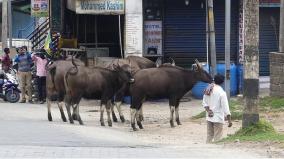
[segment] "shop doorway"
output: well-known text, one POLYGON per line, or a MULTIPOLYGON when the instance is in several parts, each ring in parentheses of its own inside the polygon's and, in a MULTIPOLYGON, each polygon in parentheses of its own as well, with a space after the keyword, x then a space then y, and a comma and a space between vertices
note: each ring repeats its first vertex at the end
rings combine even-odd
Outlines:
POLYGON ((82 47, 86 47, 89 52, 98 52, 93 56, 102 57, 122 57, 124 52, 123 48, 124 44, 123 43, 124 35, 123 31, 124 21, 124 15, 102 15, 80 14, 76 14, 72 11, 68 11, 65 20, 65 28, 66 36, 77 38, 78 42, 78 46, 82 47))

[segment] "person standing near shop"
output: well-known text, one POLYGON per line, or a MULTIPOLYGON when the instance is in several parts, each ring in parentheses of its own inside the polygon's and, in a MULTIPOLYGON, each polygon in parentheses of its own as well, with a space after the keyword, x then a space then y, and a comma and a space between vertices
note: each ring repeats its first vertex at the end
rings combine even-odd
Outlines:
POLYGON ((2 70, 6 73, 8 73, 10 70, 11 64, 11 60, 9 55, 10 53, 10 49, 9 48, 5 48, 4 50, 4 54, 1 60, 2 64, 2 70))
POLYGON ((206 111, 207 129, 207 143, 212 143, 213 141, 215 142, 221 139, 223 132, 223 125, 225 122, 225 117, 228 121, 228 127, 232 127, 231 117, 231 113, 230 113, 228 101, 226 93, 221 86, 224 81, 224 76, 219 74, 218 74, 214 76, 214 83, 210 84, 204 93, 203 100, 202 104, 206 111))
POLYGON ((20 103, 25 103, 26 101, 26 97, 25 95, 27 89, 28 95, 28 101, 29 103, 33 103, 32 99, 31 84, 32 77, 31 70, 32 61, 31 54, 26 51, 28 50, 24 47, 21 47, 19 50, 19 54, 17 54, 14 60, 18 65, 18 74, 20 81, 20 85, 21 89, 22 101, 21 99, 20 103))
POLYGON ((35 55, 37 54, 32 55, 32 59, 34 62, 36 66, 37 70, 36 72, 38 84, 39 100, 40 104, 43 104, 45 102, 46 98, 46 71, 45 67, 47 63, 47 59, 45 57, 43 53, 42 53, 38 55, 35 55))

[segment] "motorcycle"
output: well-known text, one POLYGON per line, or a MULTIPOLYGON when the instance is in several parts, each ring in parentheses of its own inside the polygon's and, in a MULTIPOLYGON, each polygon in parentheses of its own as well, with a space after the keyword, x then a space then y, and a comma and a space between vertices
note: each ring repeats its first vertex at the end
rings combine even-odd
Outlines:
POLYGON ((5 72, 1 73, 0 74, 0 98, 3 98, 5 102, 6 101, 7 101, 11 103, 15 103, 19 101, 20 97, 20 92, 21 92, 18 87, 19 84, 18 83, 16 77, 9 73, 3 73, 5 72))

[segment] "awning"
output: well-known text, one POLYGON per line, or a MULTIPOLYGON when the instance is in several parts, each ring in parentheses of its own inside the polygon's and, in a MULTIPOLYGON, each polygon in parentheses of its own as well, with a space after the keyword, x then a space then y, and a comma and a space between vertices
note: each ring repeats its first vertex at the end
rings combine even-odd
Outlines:
POLYGON ((77 13, 78 14, 98 14, 111 15, 115 15, 124 14, 125 10, 125 4, 124 0, 67 0, 67 8, 77 13))

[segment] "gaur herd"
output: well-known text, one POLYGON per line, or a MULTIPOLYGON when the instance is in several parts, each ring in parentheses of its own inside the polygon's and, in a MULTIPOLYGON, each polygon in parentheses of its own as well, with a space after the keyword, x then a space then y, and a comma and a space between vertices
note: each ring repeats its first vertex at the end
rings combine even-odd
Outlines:
POLYGON ((46 67, 47 71, 47 98, 48 120, 52 122, 51 107, 51 102, 57 102, 61 115, 62 120, 66 123, 66 118, 63 109, 63 105, 65 104, 68 116, 69 122, 73 124, 76 119, 82 126, 83 122, 80 115, 79 105, 82 98, 100 100, 100 120, 101 126, 105 126, 104 114, 105 110, 107 114, 107 120, 108 126, 112 126, 111 113, 113 121, 118 121, 114 112, 114 106, 118 109, 120 120, 125 123, 125 118, 121 109, 122 101, 124 96, 131 96, 130 116, 132 129, 136 132, 136 122, 140 129, 143 129, 142 122, 143 118, 142 107, 144 101, 148 99, 163 98, 169 99, 170 115, 170 126, 174 128, 174 114, 177 125, 181 125, 179 117, 179 104, 181 99, 199 80, 208 83, 212 83, 212 77, 204 70, 197 60, 193 66, 192 71, 176 66, 174 62, 161 64, 156 63, 146 58, 135 56, 129 56, 124 59, 114 59, 107 67, 98 66, 88 67, 81 60, 71 57, 64 60, 60 60, 49 62, 46 67))

